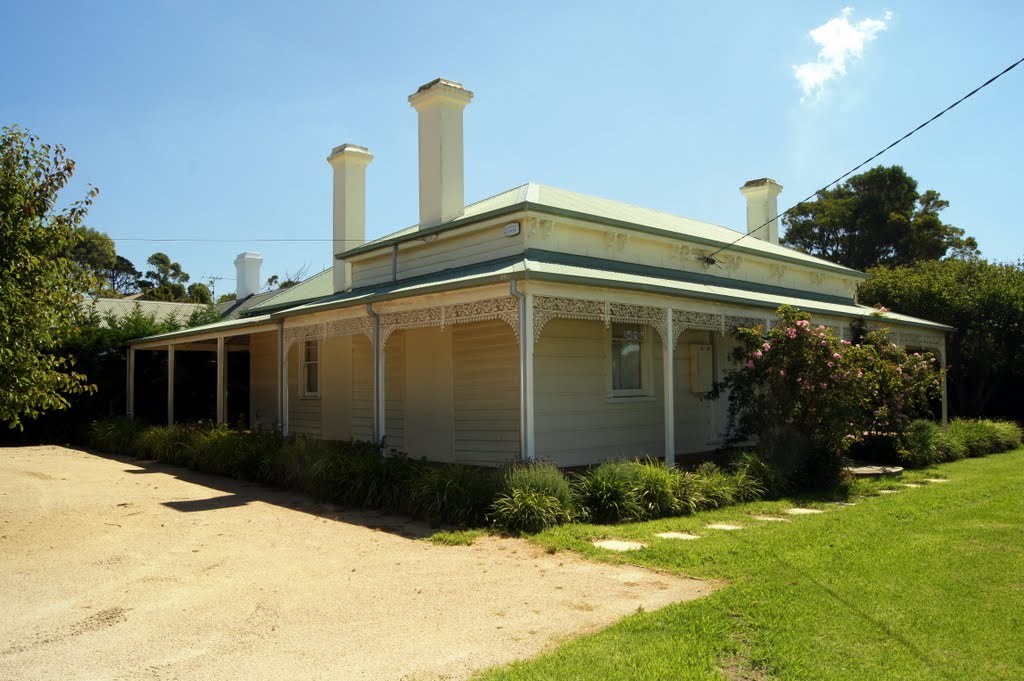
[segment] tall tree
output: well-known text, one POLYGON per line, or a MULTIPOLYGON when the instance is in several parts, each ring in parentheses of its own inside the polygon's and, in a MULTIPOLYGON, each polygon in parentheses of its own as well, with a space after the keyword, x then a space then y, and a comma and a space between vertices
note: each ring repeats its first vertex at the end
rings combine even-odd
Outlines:
POLYGON ((107 272, 117 264, 117 257, 113 240, 107 235, 94 229, 82 226, 78 228, 78 238, 68 254, 69 259, 73 260, 87 275, 93 283, 93 289, 87 292, 93 295, 98 295, 105 292, 107 288, 107 272))
POLYGON ((142 277, 142 273, 136 269, 132 262, 123 256, 116 255, 114 263, 104 272, 107 283, 109 293, 115 296, 127 296, 139 292, 138 280, 142 277))
POLYGON ((37 137, 17 127, 4 127, 0 139, 0 340, 0 422, 19 428, 24 418, 33 418, 46 411, 66 408, 69 403, 66 396, 91 390, 84 375, 73 370, 74 360, 59 354, 58 349, 81 319, 81 292, 94 288, 97 282, 69 256, 83 240, 82 221, 97 190, 91 189, 84 198, 62 208, 57 207, 58 196, 73 174, 74 162, 66 157, 63 146, 42 144, 37 137))
POLYGON ((977 242, 971 237, 966 237, 964 230, 941 222, 940 213, 950 204, 932 189, 919 194, 916 181, 897 165, 892 167, 879 166, 849 179, 835 188, 819 192, 815 201, 798 204, 783 220, 787 230, 781 242, 805 252, 854 269, 865 270, 876 265, 906 265, 925 260, 937 260, 951 256, 960 258, 977 256, 977 242))
POLYGON ((185 285, 190 280, 190 276, 184 272, 180 264, 171 260, 169 256, 161 252, 153 253, 147 260, 147 264, 153 269, 147 271, 144 278, 138 280, 138 286, 143 292, 142 298, 148 300, 183 302, 187 300, 188 294, 185 285))
POLYGON ((1021 418, 1024 414, 1018 397, 1024 389, 1024 303, 1024 269, 1021 265, 990 263, 981 259, 922 262, 914 266, 880 267, 871 270, 873 278, 860 286, 859 299, 865 304, 886 306, 899 312, 947 324, 955 329, 947 335, 947 357, 951 410, 961 416, 996 415, 1021 418), (994 400, 999 393, 1011 396, 1009 400, 994 400))

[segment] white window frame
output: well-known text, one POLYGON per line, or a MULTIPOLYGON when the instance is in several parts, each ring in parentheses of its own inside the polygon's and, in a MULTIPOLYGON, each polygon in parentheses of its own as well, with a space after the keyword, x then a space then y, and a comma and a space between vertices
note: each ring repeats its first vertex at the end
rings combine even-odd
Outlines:
POLYGON ((649 398, 653 395, 651 335, 648 325, 640 323, 624 322, 612 322, 608 327, 605 346, 607 351, 606 371, 607 375, 607 389, 609 398, 617 400, 633 398, 649 398), (615 389, 614 384, 614 360, 615 327, 619 324, 638 327, 642 333, 640 353, 640 389, 615 389))
POLYGON ((321 387, 322 373, 321 369, 322 357, 322 344, 319 339, 307 339, 302 343, 301 350, 301 355, 299 358, 299 368, 300 392, 302 397, 312 399, 321 397, 321 387), (315 367, 316 375, 316 385, 317 389, 313 391, 309 389, 309 383, 308 379, 309 375, 308 369, 315 367), (311 347, 315 350, 316 355, 316 360, 308 360, 308 351, 311 347))

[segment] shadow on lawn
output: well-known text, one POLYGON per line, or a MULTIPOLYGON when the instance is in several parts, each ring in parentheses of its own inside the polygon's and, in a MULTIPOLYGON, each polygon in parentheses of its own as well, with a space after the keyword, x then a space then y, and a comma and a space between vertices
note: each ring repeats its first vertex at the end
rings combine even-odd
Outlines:
POLYGON ((403 516, 371 510, 349 509, 318 500, 304 493, 249 481, 245 481, 154 461, 109 454, 85 448, 79 450, 91 455, 125 464, 134 467, 124 469, 125 473, 135 475, 164 474, 223 494, 200 499, 161 502, 164 506, 184 513, 211 512, 244 506, 256 501, 312 515, 329 520, 356 525, 410 539, 420 539, 430 537, 441 528, 432 528, 426 523, 412 520, 403 516))

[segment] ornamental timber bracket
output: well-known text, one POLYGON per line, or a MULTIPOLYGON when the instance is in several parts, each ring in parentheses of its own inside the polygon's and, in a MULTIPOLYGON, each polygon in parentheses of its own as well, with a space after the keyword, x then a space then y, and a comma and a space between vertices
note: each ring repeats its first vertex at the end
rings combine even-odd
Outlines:
POLYGON ((512 297, 502 297, 459 304, 438 306, 398 312, 380 314, 381 334, 381 347, 384 347, 393 332, 406 329, 437 327, 443 332, 446 326, 450 325, 492 320, 500 320, 508 324, 518 340, 520 331, 518 300, 512 297))

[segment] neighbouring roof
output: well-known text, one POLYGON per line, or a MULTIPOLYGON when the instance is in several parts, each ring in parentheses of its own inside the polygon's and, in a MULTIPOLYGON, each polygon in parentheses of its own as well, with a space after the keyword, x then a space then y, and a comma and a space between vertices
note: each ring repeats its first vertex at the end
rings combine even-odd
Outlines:
POLYGON ((83 307, 94 309, 101 319, 101 324, 103 318, 112 315, 120 320, 131 314, 137 308, 147 315, 154 315, 157 321, 173 320, 184 324, 193 313, 205 309, 206 306, 201 304, 114 298, 88 298, 83 301, 83 307))
POLYGON ((333 280, 332 271, 328 269, 288 288, 284 288, 252 295, 240 300, 227 301, 216 306, 217 311, 225 319, 236 319, 282 309, 333 294, 333 280))
MULTIPOLYGON (((439 226, 420 230, 416 224, 342 253, 339 257, 367 252, 383 246, 451 229, 503 213, 519 210, 528 210, 591 221, 651 233, 683 237, 690 241, 718 248, 732 243, 744 233, 726 227, 651 209, 535 183, 528 183, 466 206, 464 213, 460 218, 439 226)), ((789 248, 750 237, 729 248, 732 252, 753 254, 844 274, 855 278, 868 279, 866 274, 789 248)))

